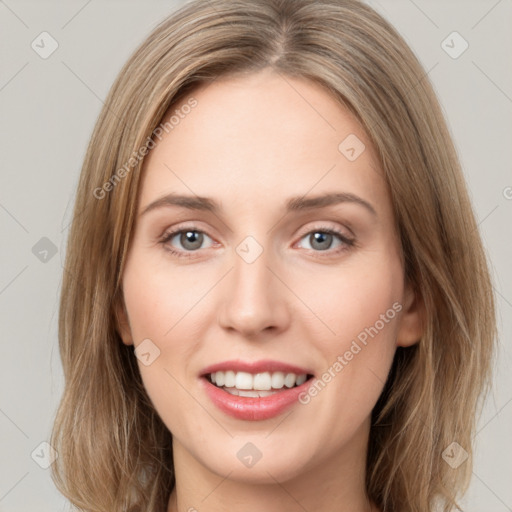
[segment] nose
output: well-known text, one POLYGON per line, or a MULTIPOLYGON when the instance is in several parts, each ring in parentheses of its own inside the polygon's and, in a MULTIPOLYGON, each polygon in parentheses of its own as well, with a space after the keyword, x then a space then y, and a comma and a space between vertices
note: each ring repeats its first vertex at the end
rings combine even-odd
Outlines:
POLYGON ((221 291, 223 298, 218 317, 220 325, 225 329, 237 332, 245 338, 255 338, 269 334, 273 336, 287 329, 290 322, 290 311, 288 304, 290 293, 279 277, 279 270, 275 262, 270 261, 266 250, 264 250, 255 261, 248 262, 235 251, 233 255, 233 267, 225 279, 224 287, 221 291))

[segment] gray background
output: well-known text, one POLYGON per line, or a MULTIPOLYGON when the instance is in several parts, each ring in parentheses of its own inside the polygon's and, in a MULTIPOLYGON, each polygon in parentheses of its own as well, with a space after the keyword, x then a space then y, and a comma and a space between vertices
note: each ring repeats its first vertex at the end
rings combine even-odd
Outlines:
MULTIPOLYGON (((46 1, 0 0, 0 43, 2 49, 0 67, 1 149, 0 223, 2 237, 0 279, 1 350, 0 370, 0 512, 68 510, 66 502, 55 490, 48 470, 35 463, 47 461, 50 453, 41 443, 47 441, 63 384, 57 341, 58 300, 67 231, 75 190, 86 145, 105 96, 126 58, 151 29, 182 1, 46 1), (58 49, 45 60, 30 45, 45 30, 58 42, 58 49)), ((408 0, 368 1, 400 31, 422 62, 439 95, 463 165, 486 248, 491 260, 497 300, 500 341, 494 385, 480 420, 471 488, 463 501, 469 511, 501 512, 512 511, 512 411, 511 332, 512 294, 511 265, 512 175, 510 171, 512 136, 511 0, 448 1, 408 0), (455 30, 469 43, 469 48, 456 59, 447 54, 441 43, 455 30)), ((453 53, 461 49, 462 40, 447 39, 453 53)))

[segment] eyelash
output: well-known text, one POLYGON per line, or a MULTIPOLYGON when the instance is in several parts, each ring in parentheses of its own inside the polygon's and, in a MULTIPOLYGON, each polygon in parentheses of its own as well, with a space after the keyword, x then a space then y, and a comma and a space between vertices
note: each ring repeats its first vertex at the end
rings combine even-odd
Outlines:
MULTIPOLYGON (((313 249, 307 249, 319 253, 326 252, 331 256, 346 251, 356 245, 355 240, 347 237, 343 234, 335 229, 324 227, 318 227, 308 232, 302 236, 300 240, 314 233, 321 233, 333 235, 339 239, 344 245, 333 251, 329 250, 323 251, 316 251, 313 249)), ((182 258, 194 258, 193 254, 199 250, 182 252, 174 249, 168 245, 168 242, 178 234, 189 232, 201 233, 209 236, 205 232, 193 226, 191 226, 168 232, 167 231, 159 241, 162 246, 174 256, 182 258)))

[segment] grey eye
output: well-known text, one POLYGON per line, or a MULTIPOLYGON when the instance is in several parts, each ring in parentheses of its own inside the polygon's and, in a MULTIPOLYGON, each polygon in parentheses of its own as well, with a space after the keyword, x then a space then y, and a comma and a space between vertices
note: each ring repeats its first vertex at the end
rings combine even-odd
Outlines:
POLYGON ((193 230, 182 230, 174 235, 170 241, 171 245, 174 239, 178 238, 179 243, 184 250, 189 251, 194 251, 201 248, 205 239, 205 234, 199 231, 193 230))
POLYGON ((338 238, 338 246, 342 245, 342 241, 339 235, 324 231, 317 230, 309 233, 301 239, 307 241, 310 247, 306 246, 304 248, 308 249, 312 249, 318 251, 324 251, 333 248, 333 242, 338 238))

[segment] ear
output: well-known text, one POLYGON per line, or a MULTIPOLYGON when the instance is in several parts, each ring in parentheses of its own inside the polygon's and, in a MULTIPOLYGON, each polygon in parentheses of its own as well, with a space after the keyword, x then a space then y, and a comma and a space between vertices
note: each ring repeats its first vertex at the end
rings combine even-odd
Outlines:
POLYGON ((420 294, 415 291, 411 283, 406 283, 404 293, 402 313, 400 320, 400 324, 396 342, 397 346, 405 347, 412 346, 420 340, 424 332, 425 319, 426 315, 425 306, 420 294))
POLYGON ((122 296, 117 298, 114 305, 114 310, 115 326, 117 331, 121 338, 122 342, 126 345, 132 345, 134 344, 129 323, 128 315, 126 309, 123 298, 122 296))

